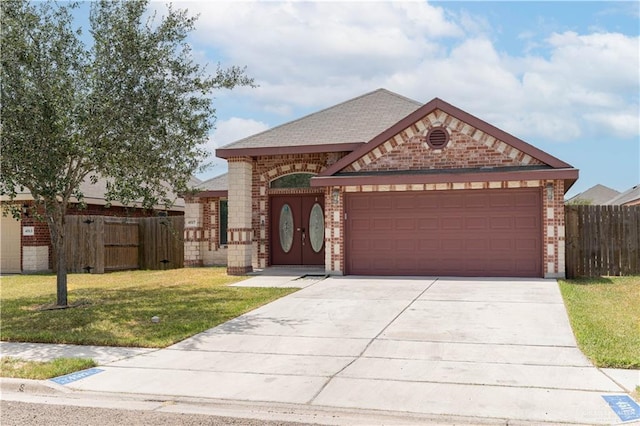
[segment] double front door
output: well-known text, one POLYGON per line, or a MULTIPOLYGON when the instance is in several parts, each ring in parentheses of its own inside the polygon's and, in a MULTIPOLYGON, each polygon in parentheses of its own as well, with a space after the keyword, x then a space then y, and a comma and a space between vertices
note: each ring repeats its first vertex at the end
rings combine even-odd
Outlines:
POLYGON ((270 197, 271 265, 323 265, 325 261, 324 254, 324 194, 306 194, 304 195, 279 195, 270 197))

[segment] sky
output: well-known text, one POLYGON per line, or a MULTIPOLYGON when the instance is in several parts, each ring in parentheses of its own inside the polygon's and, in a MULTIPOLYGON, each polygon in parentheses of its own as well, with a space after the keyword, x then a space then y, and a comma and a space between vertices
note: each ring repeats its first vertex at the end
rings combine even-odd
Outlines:
MULTIPOLYGON (((580 178, 566 196, 572 196, 598 183, 623 192, 640 182, 640 1, 575 1, 495 1, 354 1, 350 2, 234 1, 173 1, 174 6, 200 16, 189 39, 197 60, 215 69, 215 64, 247 66, 247 74, 255 79, 258 88, 242 88, 214 93, 218 120, 206 148, 213 153, 215 148, 382 87, 425 104, 436 96, 492 124, 580 169, 580 178)), ((212 168, 198 175, 203 180, 226 172, 226 163, 212 156, 212 168)), ((161 11, 163 3, 152 3, 152 7, 161 11)))

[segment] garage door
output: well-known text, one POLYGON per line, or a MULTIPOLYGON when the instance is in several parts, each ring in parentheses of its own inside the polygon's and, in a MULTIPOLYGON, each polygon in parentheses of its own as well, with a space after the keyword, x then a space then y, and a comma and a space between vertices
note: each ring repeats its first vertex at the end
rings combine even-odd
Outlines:
POLYGON ((531 189, 381 193, 361 193, 347 194, 346 201, 347 224, 346 229, 346 273, 361 275, 416 275, 542 277, 541 191, 535 188, 531 189))
POLYGON ((21 267, 20 251, 21 245, 21 227, 20 222, 10 217, 5 217, 0 215, 1 218, 0 227, 1 236, 0 234, 0 255, 1 261, 0 268, 0 272, 5 273, 21 273, 21 267))

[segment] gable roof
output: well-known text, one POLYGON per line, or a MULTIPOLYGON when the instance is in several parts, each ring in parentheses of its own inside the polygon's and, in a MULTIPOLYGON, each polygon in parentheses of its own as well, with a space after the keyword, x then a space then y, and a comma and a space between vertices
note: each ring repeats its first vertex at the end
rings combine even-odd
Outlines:
POLYGON ((597 205, 606 204, 606 202, 621 194, 619 191, 613 189, 600 184, 598 184, 578 194, 571 198, 567 200, 567 203, 575 202, 579 200, 588 201, 593 205, 597 205))
POLYGON ((351 151, 374 137, 420 107, 421 103, 384 89, 379 89, 336 105, 243 139, 216 150, 216 157, 225 158, 233 156, 274 155, 290 153, 302 153, 351 151))
POLYGON ((635 205, 640 204, 640 184, 633 187, 613 198, 602 204, 607 205, 635 205))
POLYGON ((312 186, 346 185, 349 178, 349 184, 359 185, 364 184, 373 177, 363 175, 346 177, 337 175, 344 169, 415 123, 437 110, 445 113, 497 139, 538 160, 546 165, 544 169, 531 167, 521 170, 507 170, 503 168, 496 168, 490 171, 484 170, 458 170, 456 175, 450 171, 429 171, 422 174, 414 173, 408 173, 401 176, 397 175, 391 179, 390 183, 427 183, 438 182, 440 178, 448 182, 469 182, 474 179, 489 180, 548 179, 561 179, 565 181, 565 192, 577 179, 579 171, 570 165, 508 133, 446 102, 437 97, 400 120, 374 137, 367 143, 358 147, 352 152, 333 164, 311 180, 312 186))

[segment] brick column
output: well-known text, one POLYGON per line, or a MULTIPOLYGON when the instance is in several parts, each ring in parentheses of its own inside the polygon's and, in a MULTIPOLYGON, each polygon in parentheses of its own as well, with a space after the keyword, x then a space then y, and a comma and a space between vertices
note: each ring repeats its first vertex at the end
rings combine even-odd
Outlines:
POLYGON ((231 275, 241 275, 252 271, 252 242, 253 238, 252 221, 252 161, 250 157, 230 157, 228 161, 228 179, 229 183, 228 194, 228 260, 227 273, 231 275))
POLYGON ((344 195, 339 187, 327 187, 325 194, 325 269, 328 274, 337 275, 344 275, 344 254, 345 250, 344 227, 344 195))

